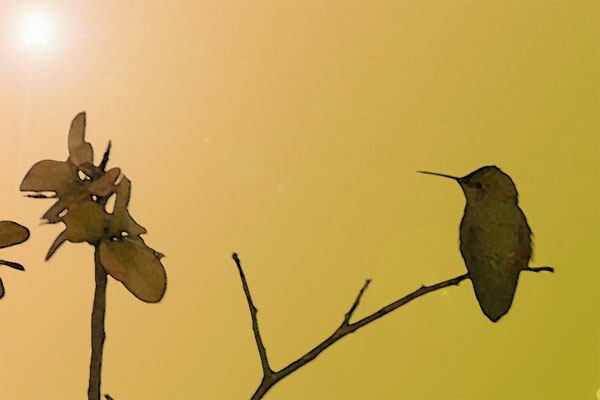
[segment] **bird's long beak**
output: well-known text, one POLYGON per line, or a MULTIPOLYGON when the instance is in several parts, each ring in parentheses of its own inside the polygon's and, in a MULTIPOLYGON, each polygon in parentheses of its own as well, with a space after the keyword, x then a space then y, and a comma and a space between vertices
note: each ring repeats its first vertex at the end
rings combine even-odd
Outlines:
POLYGON ((458 181, 461 178, 449 175, 438 173, 431 172, 425 171, 416 171, 420 173, 434 175, 448 178, 453 179, 458 181))

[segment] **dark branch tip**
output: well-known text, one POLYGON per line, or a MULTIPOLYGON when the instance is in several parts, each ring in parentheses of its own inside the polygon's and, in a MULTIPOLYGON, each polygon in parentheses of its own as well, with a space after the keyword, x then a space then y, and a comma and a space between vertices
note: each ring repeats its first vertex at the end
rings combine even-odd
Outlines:
POLYGON ((104 171, 108 162, 112 143, 111 143, 110 139, 108 143, 107 149, 106 149, 101 162, 99 166, 100 171, 104 171))
POLYGON ((533 268, 529 267, 524 268, 523 270, 535 272, 547 271, 553 273, 555 272, 554 268, 547 266, 543 266, 545 267, 537 267, 533 268))

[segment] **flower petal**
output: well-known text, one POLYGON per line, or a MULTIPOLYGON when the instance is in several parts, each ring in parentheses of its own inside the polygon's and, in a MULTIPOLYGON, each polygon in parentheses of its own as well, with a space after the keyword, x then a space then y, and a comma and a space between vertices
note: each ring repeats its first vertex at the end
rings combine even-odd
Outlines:
POLYGON ((100 262, 109 274, 121 282, 135 296, 142 301, 152 303, 159 302, 163 296, 166 288, 166 274, 164 268, 154 250, 146 246, 140 237, 128 237, 121 241, 102 240, 99 247, 100 262))
POLYGON ((45 260, 48 261, 58 248, 67 240, 67 236, 66 231, 62 231, 52 244, 46 255, 45 260))
POLYGON ((20 186, 20 191, 53 191, 60 194, 68 190, 73 183, 77 182, 76 169, 67 162, 56 161, 52 160, 44 160, 35 164, 29 171, 23 180, 20 186))
POLYGON ((111 219, 110 226, 111 233, 116 236, 120 236, 122 232, 126 232, 131 236, 146 234, 146 229, 135 222, 135 221, 131 216, 127 208, 129 201, 131 189, 131 182, 124 176, 117 187, 116 192, 117 196, 114 207, 113 216, 111 219))
POLYGON ((27 240, 30 234, 27 228, 15 222, 11 221, 0 221, 0 248, 11 246, 21 243, 27 240))
POLYGON ((60 222, 62 219, 59 215, 67 208, 66 206, 62 200, 59 200, 59 201, 46 211, 46 212, 42 217, 42 219, 44 219, 48 221, 48 223, 52 224, 60 222))
POLYGON ((114 191, 114 183, 120 174, 120 168, 113 168, 101 176, 93 180, 88 189, 89 192, 97 196, 105 197, 114 191))
POLYGON ((80 112, 73 120, 70 128, 68 140, 68 145, 70 157, 69 158, 72 163, 81 168, 87 169, 86 165, 93 165, 93 150, 91 145, 84 141, 86 124, 86 116, 85 112, 80 112))

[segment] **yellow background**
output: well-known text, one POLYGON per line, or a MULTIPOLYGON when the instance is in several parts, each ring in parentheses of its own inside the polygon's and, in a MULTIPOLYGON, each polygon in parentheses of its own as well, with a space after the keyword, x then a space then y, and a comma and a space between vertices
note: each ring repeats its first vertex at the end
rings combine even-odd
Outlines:
POLYGON ((24 263, 26 274, 5 268, 0 272, 8 294, 0 302, 0 398, 10 400, 84 399, 87 391, 93 273, 92 247, 66 243, 47 264, 42 259, 61 226, 39 226, 39 219, 51 202, 24 198, 17 188, 28 169, 39 159, 67 159, 67 127, 78 111, 88 111, 87 139, 95 146, 97 161, 110 138, 114 144, 109 166, 119 166, 133 182, 130 212, 148 230, 147 243, 164 254, 169 287, 161 304, 140 303, 116 281, 109 280, 102 390, 117 399, 249 399, 262 375, 247 306, 230 252, 239 252, 254 298, 272 367, 279 369, 317 344, 337 327, 366 278, 374 279, 355 316, 360 317, 420 287, 465 273, 458 247, 458 227, 465 202, 457 183, 415 173, 421 169, 462 176, 484 165, 497 165, 514 179, 535 238, 534 266, 553 265, 557 273, 522 273, 511 311, 494 325, 479 310, 470 281, 422 297, 334 345, 306 367, 285 379, 266 396, 273 399, 594 399, 600 386, 598 266, 599 9, 597 1, 177 1, 29 2, 10 0, 0 4, 1 219, 13 219, 30 227, 33 236, 26 244, 3 250, 1 257, 24 263), (21 45, 16 24, 30 10, 44 10, 59 23, 53 46, 33 52, 21 45))

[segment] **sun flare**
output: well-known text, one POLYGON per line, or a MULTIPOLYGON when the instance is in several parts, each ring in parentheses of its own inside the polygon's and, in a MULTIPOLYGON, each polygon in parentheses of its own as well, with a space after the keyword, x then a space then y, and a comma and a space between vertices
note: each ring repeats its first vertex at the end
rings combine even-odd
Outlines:
POLYGON ((49 47, 53 42, 56 30, 55 22, 47 15, 40 12, 30 14, 24 17, 21 22, 20 27, 21 38, 24 46, 37 50, 49 47))

